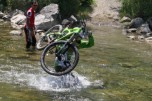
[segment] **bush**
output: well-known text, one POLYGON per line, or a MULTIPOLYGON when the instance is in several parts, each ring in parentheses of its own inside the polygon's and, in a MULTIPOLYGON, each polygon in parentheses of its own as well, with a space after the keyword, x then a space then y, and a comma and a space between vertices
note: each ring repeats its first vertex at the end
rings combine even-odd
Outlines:
MULTIPOLYGON (((49 5, 51 3, 55 3, 59 5, 60 13, 62 18, 67 18, 72 15, 81 15, 79 14, 87 16, 89 12, 90 13, 92 11, 93 11, 92 5, 94 2, 94 0, 37 0, 39 5, 37 11, 41 10, 44 6, 49 5)), ((25 12, 31 5, 32 4, 30 4, 32 0, 2 0, 4 1, 8 1, 6 2, 8 6, 6 7, 8 8, 12 9, 10 10, 19 9, 25 12)))
POLYGON ((4 10, 7 5, 7 1, 5 0, 0 0, 0 11, 4 11, 4 10))
POLYGON ((151 4, 152 6, 152 0, 145 0, 147 1, 143 0, 120 0, 122 1, 121 16, 127 15, 133 18, 136 17, 141 17, 145 19, 149 18, 152 14, 152 9, 151 11, 152 7, 151 4))

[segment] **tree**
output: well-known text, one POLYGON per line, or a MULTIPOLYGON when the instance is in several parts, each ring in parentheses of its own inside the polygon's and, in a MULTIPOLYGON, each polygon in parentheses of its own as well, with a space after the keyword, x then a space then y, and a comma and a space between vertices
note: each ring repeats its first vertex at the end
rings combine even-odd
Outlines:
POLYGON ((7 5, 7 1, 5 0, 0 0, 0 10, 3 11, 4 11, 4 10, 7 5))

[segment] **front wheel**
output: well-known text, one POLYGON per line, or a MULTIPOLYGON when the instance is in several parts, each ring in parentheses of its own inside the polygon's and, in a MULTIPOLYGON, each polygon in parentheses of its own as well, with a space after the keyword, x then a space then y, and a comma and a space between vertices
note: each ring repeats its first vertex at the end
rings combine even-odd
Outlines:
POLYGON ((79 59, 79 55, 77 47, 75 45, 68 43, 65 45, 66 42, 62 41, 63 42, 55 42, 51 44, 50 44, 43 50, 40 61, 41 62, 41 66, 45 72, 47 72, 49 74, 56 76, 60 76, 66 74, 70 72, 75 68, 77 64, 79 59))

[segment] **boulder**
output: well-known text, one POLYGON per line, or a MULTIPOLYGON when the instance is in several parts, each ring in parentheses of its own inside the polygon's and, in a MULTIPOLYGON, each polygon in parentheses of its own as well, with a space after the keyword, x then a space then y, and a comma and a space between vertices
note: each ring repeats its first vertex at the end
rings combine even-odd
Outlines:
POLYGON ((36 29, 41 30, 46 30, 53 26, 54 25, 58 23, 58 19, 57 18, 59 13, 59 9, 57 4, 51 4, 47 6, 46 6, 43 8, 42 9, 40 12, 40 14, 38 14, 35 18, 35 23, 36 29))
POLYGON ((26 18, 26 16, 22 14, 18 14, 14 16, 10 19, 11 21, 11 23, 15 23, 16 24, 21 25, 25 24, 26 18))
POLYGON ((46 30, 53 26, 53 25, 57 24, 57 23, 56 19, 51 18, 49 19, 45 18, 45 15, 40 14, 36 16, 35 21, 35 25, 37 30, 46 30))
POLYGON ((141 26, 144 22, 144 20, 142 18, 138 17, 139 18, 132 19, 131 24, 130 22, 129 28, 137 28, 141 26))
POLYGON ((11 26, 15 29, 22 29, 24 26, 26 20, 26 16, 22 14, 18 14, 14 16, 10 19, 11 21, 11 26))
POLYGON ((42 14, 46 16, 46 18, 49 18, 53 16, 51 15, 55 15, 59 13, 59 9, 57 4, 51 4, 47 6, 46 6, 43 8, 42 9, 40 12, 40 14, 42 14))
POLYGON ((20 10, 16 9, 8 14, 12 17, 19 14, 24 15, 24 12, 20 10))

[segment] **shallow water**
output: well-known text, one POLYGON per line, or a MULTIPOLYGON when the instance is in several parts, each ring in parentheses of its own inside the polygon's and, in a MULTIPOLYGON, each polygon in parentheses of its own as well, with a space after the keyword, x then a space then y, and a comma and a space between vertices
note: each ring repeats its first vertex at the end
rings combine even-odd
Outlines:
POLYGON ((132 41, 126 38, 122 33, 121 29, 113 27, 107 26, 98 26, 90 25, 92 29, 94 35, 95 41, 95 46, 91 48, 79 50, 80 54, 80 59, 78 65, 73 72, 74 76, 68 75, 57 77, 52 76, 46 73, 41 69, 39 60, 40 58, 41 51, 26 52, 25 49, 24 34, 21 36, 14 36, 9 34, 10 29, 9 23, 4 23, 6 24, 0 25, 0 35, 1 33, 0 46, 0 101, 63 101, 152 101, 152 64, 152 46, 148 45, 143 42, 132 41))

